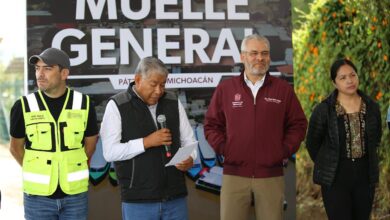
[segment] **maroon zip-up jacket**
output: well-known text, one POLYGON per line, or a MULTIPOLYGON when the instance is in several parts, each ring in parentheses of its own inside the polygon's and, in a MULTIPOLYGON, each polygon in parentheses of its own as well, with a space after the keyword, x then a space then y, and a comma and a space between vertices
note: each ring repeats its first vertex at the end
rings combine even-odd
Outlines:
POLYGON ((255 101, 250 89, 246 84, 244 80, 244 72, 239 75, 223 81, 217 86, 212 98, 205 117, 204 129, 207 140, 217 153, 224 156, 224 174, 248 177, 261 178, 283 176, 283 159, 288 158, 297 151, 306 134, 307 124, 307 120, 300 104, 293 90, 293 87, 283 80, 272 76, 267 73, 263 86, 259 89, 255 101))

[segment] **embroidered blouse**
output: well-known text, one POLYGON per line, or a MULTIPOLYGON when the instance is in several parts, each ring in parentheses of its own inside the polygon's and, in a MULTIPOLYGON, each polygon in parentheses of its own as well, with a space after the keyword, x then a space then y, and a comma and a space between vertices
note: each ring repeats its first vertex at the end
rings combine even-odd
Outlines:
POLYGON ((340 144, 342 149, 344 148, 346 152, 341 152, 341 156, 351 159, 355 159, 364 157, 366 153, 364 136, 365 130, 365 123, 366 105, 362 100, 359 112, 351 113, 347 113, 342 105, 337 101, 336 106, 336 112, 339 120, 339 124, 340 144))

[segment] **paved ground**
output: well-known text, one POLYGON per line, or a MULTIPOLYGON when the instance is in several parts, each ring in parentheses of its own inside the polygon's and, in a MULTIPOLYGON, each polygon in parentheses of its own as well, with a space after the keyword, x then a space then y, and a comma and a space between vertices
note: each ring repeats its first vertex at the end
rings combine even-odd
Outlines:
POLYGON ((8 146, 2 145, 0 143, 0 181, 1 199, 0 220, 20 220, 24 219, 23 206, 23 201, 21 173, 21 169, 20 167, 13 158, 11 154, 9 153, 8 146))

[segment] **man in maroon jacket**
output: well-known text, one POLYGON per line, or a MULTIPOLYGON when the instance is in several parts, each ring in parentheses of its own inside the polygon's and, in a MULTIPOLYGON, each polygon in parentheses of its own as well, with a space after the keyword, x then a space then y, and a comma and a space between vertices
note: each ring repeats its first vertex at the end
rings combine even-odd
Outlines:
POLYGON ((307 121, 301 106, 291 86, 285 81, 270 75, 268 71, 270 64, 270 45, 268 39, 262 36, 255 34, 244 38, 241 45, 241 59, 245 68, 240 76, 233 77, 220 83, 214 93, 206 114, 204 127, 207 140, 217 153, 224 156, 224 168, 223 183, 221 193, 221 219, 226 220, 247 219, 252 196, 253 195, 257 220, 283 220, 284 183, 283 170, 283 160, 288 158, 296 152, 305 136, 307 125, 307 121))

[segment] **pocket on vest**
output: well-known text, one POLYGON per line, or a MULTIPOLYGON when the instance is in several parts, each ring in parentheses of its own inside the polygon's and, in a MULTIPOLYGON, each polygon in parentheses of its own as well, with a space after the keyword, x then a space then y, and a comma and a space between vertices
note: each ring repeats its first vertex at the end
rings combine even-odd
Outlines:
POLYGON ((24 189, 27 193, 31 192, 37 195, 48 195, 50 191, 50 186, 52 175, 53 166, 51 158, 47 157, 43 157, 35 153, 30 152, 26 152, 23 159, 23 183, 24 189))
POLYGON ((75 154, 68 156, 64 163, 60 172, 60 185, 64 192, 69 193, 69 192, 82 190, 83 192, 84 187, 86 191, 88 184, 89 173, 87 161, 87 157, 83 154, 78 155, 75 154))
POLYGON ((64 144, 70 149, 74 149, 81 148, 82 146, 82 142, 84 135, 85 128, 84 127, 81 122, 75 122, 69 121, 71 122, 67 122, 67 127, 64 127, 64 144))
POLYGON ((48 123, 41 123, 37 124, 31 124, 26 126, 26 132, 28 139, 32 144, 31 147, 32 149, 41 150, 48 150, 52 149, 52 142, 51 125, 48 123))

